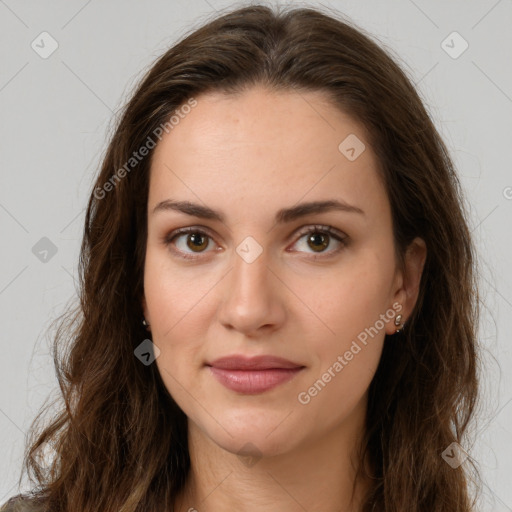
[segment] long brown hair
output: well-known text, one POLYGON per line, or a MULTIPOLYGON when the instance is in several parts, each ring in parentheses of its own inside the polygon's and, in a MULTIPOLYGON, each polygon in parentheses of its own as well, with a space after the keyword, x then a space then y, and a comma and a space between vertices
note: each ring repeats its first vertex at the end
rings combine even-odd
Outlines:
POLYGON ((418 235, 427 243, 427 254, 417 304, 403 331, 385 342, 381 360, 369 390, 367 421, 361 460, 371 457, 371 470, 361 463, 360 470, 368 472, 373 483, 364 500, 363 511, 410 512, 470 512, 475 504, 471 499, 469 466, 476 468, 471 458, 457 467, 446 462, 443 453, 454 442, 463 447, 478 398, 477 351, 478 294, 475 251, 469 230, 461 187, 446 148, 409 78, 381 46, 340 16, 315 9, 249 6, 218 15, 171 47, 152 65, 121 114, 88 202, 80 260, 80 303, 61 318, 52 349, 64 405, 38 435, 36 427, 42 410, 32 425, 23 468, 37 485, 35 495, 53 512, 129 512, 170 510, 177 493, 183 488, 190 466, 187 444, 187 419, 164 387, 156 365, 143 365, 133 354, 147 334, 141 322, 147 221, 148 180, 152 152, 135 162, 132 158, 162 126, 171 129, 170 118, 184 105, 204 92, 222 91, 232 95, 259 83, 280 91, 324 91, 334 106, 363 123, 368 130, 391 205, 394 239, 399 265, 409 243, 418 235), (40 450, 49 444, 57 452, 52 464, 45 467, 40 450))

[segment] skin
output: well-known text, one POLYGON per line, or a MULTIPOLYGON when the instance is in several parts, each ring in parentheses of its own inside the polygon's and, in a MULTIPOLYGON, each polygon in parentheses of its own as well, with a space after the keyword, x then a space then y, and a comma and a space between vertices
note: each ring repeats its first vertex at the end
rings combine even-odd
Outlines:
POLYGON ((148 233, 142 308, 155 344, 161 351, 155 362, 168 390, 187 416, 192 470, 185 489, 176 502, 176 510, 205 512, 225 510, 297 512, 310 511, 359 511, 361 494, 369 482, 359 481, 354 501, 350 503, 354 472, 355 449, 364 431, 368 389, 378 365, 386 335, 397 331, 392 319, 347 363, 306 405, 299 402, 298 394, 308 390, 351 346, 356 337, 396 303, 401 305, 402 322, 407 320, 415 304, 426 254, 425 242, 418 237, 407 250, 405 270, 400 271, 395 260, 389 199, 377 172, 378 163, 360 123, 331 106, 321 92, 272 92, 258 85, 235 97, 213 92, 197 97, 198 104, 158 144, 152 159, 148 203, 148 233), (259 355, 268 354, 284 357, 307 367, 290 381, 256 396, 229 391, 213 377, 204 363, 231 354, 259 355), (318 212, 285 224, 274 223, 275 212, 303 201, 338 199, 363 209, 364 214, 340 211, 318 212), (225 222, 196 218, 177 211, 151 212, 159 202, 170 198, 208 206, 225 214, 225 222), (349 238, 345 246, 324 232, 326 247, 319 242, 308 243, 308 236, 297 231, 319 224, 333 227, 349 238), (163 240, 176 229, 190 226, 203 228, 211 238, 199 239, 200 248, 195 250, 190 234, 181 234, 168 246, 163 240), (355 134, 367 148, 352 162, 337 147, 349 134, 355 134), (250 235, 264 251, 250 264, 235 249, 250 235), (248 443, 252 443, 252 464, 237 454, 248 443), (188 260, 178 256, 180 250, 199 259, 188 260))

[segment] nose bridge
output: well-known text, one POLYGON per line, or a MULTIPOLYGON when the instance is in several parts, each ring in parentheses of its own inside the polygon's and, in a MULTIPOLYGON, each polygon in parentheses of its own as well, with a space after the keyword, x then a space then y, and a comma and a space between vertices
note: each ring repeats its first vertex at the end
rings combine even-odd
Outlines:
POLYGON ((274 324, 280 320, 283 306, 277 295, 276 280, 272 271, 268 268, 269 262, 268 253, 253 237, 247 237, 236 247, 236 251, 233 256, 233 263, 224 296, 221 317, 222 324, 229 325, 235 329, 249 331, 258 329, 261 325, 274 324))
POLYGON ((244 240, 236 249, 236 253, 233 258, 233 269, 231 273, 230 296, 236 299, 242 303, 252 303, 255 307, 255 303, 263 299, 269 299, 271 283, 269 281, 271 274, 268 268, 268 252, 264 251, 263 247, 253 240, 244 240))

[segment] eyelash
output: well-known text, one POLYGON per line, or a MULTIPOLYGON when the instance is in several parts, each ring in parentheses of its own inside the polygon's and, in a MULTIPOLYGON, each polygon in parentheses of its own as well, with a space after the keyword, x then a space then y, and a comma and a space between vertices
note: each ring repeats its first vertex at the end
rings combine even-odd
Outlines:
MULTIPOLYGON (((325 253, 319 253, 314 255, 312 259, 316 259, 331 256, 341 251, 348 244, 348 237, 337 231, 332 226, 318 225, 314 225, 299 232, 297 241, 307 235, 315 233, 327 234, 337 240, 341 245, 338 249, 325 253), (322 256, 326 254, 329 256, 322 256)), ((174 231, 164 238, 164 246, 170 246, 174 239, 184 234, 199 234, 212 239, 212 238, 205 230, 195 227, 186 227, 174 231)), ((201 253, 197 253, 199 256, 191 256, 190 253, 186 253, 177 249, 172 249, 174 253, 179 253, 179 256, 185 259, 194 260, 201 258, 201 253)))

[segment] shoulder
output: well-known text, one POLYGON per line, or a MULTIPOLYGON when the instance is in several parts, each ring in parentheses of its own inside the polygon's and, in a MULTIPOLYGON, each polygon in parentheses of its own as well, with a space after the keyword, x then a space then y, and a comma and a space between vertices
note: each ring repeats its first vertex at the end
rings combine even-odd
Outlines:
POLYGON ((29 497, 25 495, 20 494, 10 498, 6 503, 0 506, 0 512, 43 512, 44 508, 42 504, 29 497))

